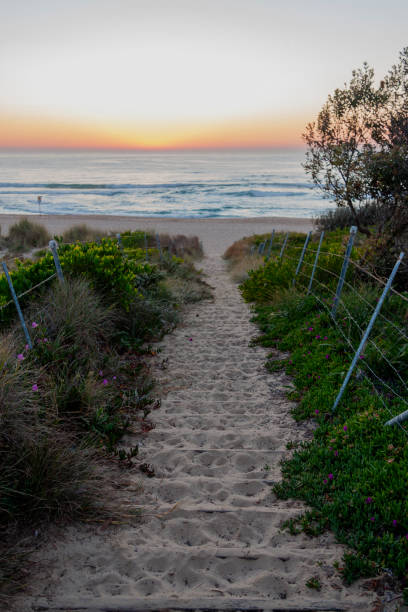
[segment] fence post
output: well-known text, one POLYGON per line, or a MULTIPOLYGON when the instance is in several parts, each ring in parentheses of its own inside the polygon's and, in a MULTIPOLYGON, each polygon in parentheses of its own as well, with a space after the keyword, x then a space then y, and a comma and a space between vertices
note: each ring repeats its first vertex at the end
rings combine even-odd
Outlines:
POLYGON ((314 277, 314 276, 318 261, 322 242, 324 237, 324 231, 322 231, 319 242, 313 267, 309 283, 308 288, 307 294, 310 294, 314 277))
POLYGON ((32 342, 24 319, 19 303, 17 296, 15 292, 11 278, 8 271, 6 263, 2 261, 2 266, 9 286, 12 297, 16 307, 20 321, 26 340, 28 346, 31 350, 33 347, 32 342))
POLYGON ((270 257, 271 253, 271 251, 274 239, 275 230, 273 228, 269 242, 266 258, 266 261, 268 261, 270 257))
POLYGON ((369 323, 364 333, 359 346, 353 358, 352 362, 339 392, 332 408, 332 412, 334 412, 338 405, 345 390, 353 371, 360 356, 364 346, 367 341, 372 328, 379 313, 399 267, 404 256, 404 252, 401 252, 397 261, 383 290, 382 294, 372 315, 369 323))
POLYGON ((58 254, 57 248, 57 244, 55 240, 51 240, 49 243, 49 247, 52 253, 55 265, 58 278, 60 282, 64 282, 64 277, 61 266, 58 254))
POLYGON ((259 245, 258 250, 258 254, 262 255, 265 246, 265 242, 261 242, 259 245))
POLYGON ((145 258, 147 263, 149 261, 148 250, 147 236, 145 231, 144 236, 145 254, 145 258))
POLYGON ((252 245, 250 251, 251 256, 253 254, 255 249, 255 245, 252 245))
POLYGON ((282 247, 280 252, 279 259, 282 260, 283 256, 286 246, 288 239, 289 233, 287 233, 284 240, 282 247))
POLYGON ((123 247, 121 239, 121 237, 120 233, 118 233, 116 234, 118 246, 122 253, 123 253, 123 247))
POLYGON ((296 279, 297 276, 301 268, 306 250, 307 247, 310 240, 311 235, 311 231, 309 231, 305 239, 305 240, 301 253, 295 273, 293 280, 293 286, 295 285, 296 279))
POLYGON ((160 260, 163 261, 163 256, 161 246, 159 235, 156 232, 156 242, 158 250, 159 250, 160 260))
POLYGON ((385 423, 385 426, 389 426, 391 425, 398 424, 408 419, 408 410, 405 411, 399 415, 391 419, 385 423))
POLYGON ((345 278, 349 263, 349 261, 354 241, 357 231, 357 226, 351 226, 350 231, 350 236, 347 247, 340 276, 336 291, 336 295, 333 304, 332 308, 331 313, 332 318, 335 319, 338 304, 343 286, 345 278))

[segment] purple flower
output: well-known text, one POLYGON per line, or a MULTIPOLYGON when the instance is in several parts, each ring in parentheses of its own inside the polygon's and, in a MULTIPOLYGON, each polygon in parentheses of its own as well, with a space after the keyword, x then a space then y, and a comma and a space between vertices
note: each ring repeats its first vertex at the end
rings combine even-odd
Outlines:
POLYGON ((326 340, 329 338, 326 336, 325 335, 323 339, 326 340))
POLYGON ((189 338, 189 340, 191 343, 193 339, 191 338, 189 338))
POLYGON ((20 353, 20 354, 17 355, 17 359, 20 361, 22 361, 24 359, 24 355, 20 353))
POLYGON ((364 355, 362 353, 359 357, 360 359, 364 359, 364 355))
POLYGON ((408 532, 405 536, 405 537, 408 541, 408 532))
POLYGON ((98 372, 99 376, 103 376, 103 371, 101 370, 98 372))
POLYGON ((375 521, 375 517, 370 517, 370 519, 373 523, 375 521))
POLYGON ((333 480, 334 477, 332 473, 331 472, 328 476, 329 481, 330 480, 333 480))
POLYGON ((32 322, 32 325, 31 323, 32 328, 34 328, 38 327, 38 324, 36 322, 32 322))
POLYGON ((315 411, 316 416, 318 413, 319 415, 319 411, 317 408, 315 411))
POLYGON ((118 378, 115 376, 113 376, 113 380, 116 380, 118 378))
POLYGON ((327 353, 325 356, 326 359, 329 359, 329 355, 327 353))
POLYGON ((346 424, 343 428, 344 431, 347 431, 347 427, 346 424))
POLYGON ((37 384, 33 384, 35 385, 32 385, 32 390, 34 391, 38 391, 39 389, 37 384))
POLYGON ((335 452, 334 450, 334 454, 337 458, 338 454, 339 454, 337 450, 335 452))
POLYGON ((313 327, 309 327, 308 330, 309 331, 313 331, 313 327))
POLYGON ((366 501, 367 505, 368 504, 372 503, 373 499, 371 497, 367 497, 365 501, 366 501))
POLYGON ((329 483, 328 482, 327 479, 324 479, 323 482, 325 484, 329 483))
POLYGON ((394 519, 392 522, 393 526, 396 527, 397 525, 397 520, 394 519))
POLYGON ((320 335, 318 335, 314 338, 319 339, 320 339, 320 335))
POLYGON ((108 384, 108 380, 106 379, 103 380, 103 385, 107 385, 108 384))
POLYGON ((43 341, 44 343, 48 343, 48 338, 44 338, 43 341))
POLYGON ((25 350, 29 350, 29 348, 30 348, 28 344, 25 345, 25 350))

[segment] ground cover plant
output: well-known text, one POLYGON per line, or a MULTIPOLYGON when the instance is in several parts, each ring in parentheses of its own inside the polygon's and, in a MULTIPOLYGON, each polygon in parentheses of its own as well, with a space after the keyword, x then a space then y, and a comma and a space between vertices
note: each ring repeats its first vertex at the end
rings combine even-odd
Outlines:
MULTIPOLYGON (((122 442, 126 433, 146 433, 154 426, 149 418, 150 411, 160 405, 154 398, 154 383, 149 374, 149 360, 155 352, 149 345, 177 324, 184 303, 211 296, 209 288, 193 265, 177 257, 151 249, 146 263, 144 250, 120 248, 116 239, 105 238, 99 243, 61 245, 59 252, 65 283, 53 279, 22 299, 23 310, 33 345, 30 350, 11 306, 3 309, 2 330, 0 338, 0 531, 4 548, 14 544, 27 528, 31 534, 43 523, 99 516, 115 512, 103 498, 105 489, 103 461, 143 471, 137 460, 138 448, 122 442)), ((55 270, 52 256, 47 254, 36 262, 22 261, 11 273, 16 291, 21 292, 53 274, 55 270)), ((0 586, 16 586, 10 579, 17 554, 12 545, 12 555, 0 554, 0 586)), ((0 277, 0 301, 4 304, 9 298, 8 287, 0 277)))
MULTIPOLYGON (((299 444, 293 443, 293 456, 283 463, 283 480, 275 485, 275 492, 282 498, 300 498, 307 502, 312 511, 287 525, 293 532, 301 529, 310 534, 316 534, 326 529, 332 529, 339 540, 351 548, 340 565, 344 578, 348 583, 358 577, 387 571, 404 582, 408 580, 408 499, 406 492, 408 473, 408 432, 397 427, 385 427, 384 423, 393 415, 403 412, 407 406, 398 396, 407 400, 404 383, 408 372, 407 344, 395 328, 405 335, 407 331, 407 309, 405 301, 394 295, 387 300, 382 311, 389 321, 381 319, 374 328, 371 337, 388 360, 369 342, 360 356, 359 365, 336 412, 332 413, 333 404, 353 356, 353 347, 357 346, 381 291, 375 282, 371 284, 351 267, 334 326, 330 311, 333 297, 331 291, 336 282, 342 259, 334 254, 343 255, 347 232, 336 231, 327 236, 323 256, 312 294, 305 292, 311 269, 305 264, 293 287, 293 279, 302 239, 295 235, 283 261, 273 252, 269 261, 250 272, 240 287, 245 298, 254 304, 256 321, 263 332, 257 341, 265 346, 285 352, 287 357, 278 360, 275 351, 268 356, 267 368, 272 371, 283 369, 293 378, 295 389, 290 392, 290 398, 297 401, 292 413, 296 420, 312 419, 315 425, 313 439, 299 444), (388 387, 384 387, 375 377, 365 375, 378 372, 388 387)), ((358 241, 352 256, 357 259, 365 244, 358 241)), ((256 236, 251 244, 261 244, 267 236, 256 236)), ((283 237, 278 236, 276 254, 283 237)))

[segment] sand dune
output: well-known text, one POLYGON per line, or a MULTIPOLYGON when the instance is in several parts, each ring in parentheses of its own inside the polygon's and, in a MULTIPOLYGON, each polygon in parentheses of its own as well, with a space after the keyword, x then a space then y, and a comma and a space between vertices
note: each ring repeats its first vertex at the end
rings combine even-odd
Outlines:
MULTIPOLYGON (((137 229, 154 230, 161 233, 192 235, 198 236, 203 243, 205 251, 212 254, 222 254, 231 243, 245 236, 249 236, 255 233, 265 233, 273 229, 281 231, 297 231, 306 232, 312 229, 312 219, 278 217, 258 218, 233 218, 229 219, 213 218, 200 219, 194 218, 162 218, 100 215, 24 215, 31 220, 46 226, 52 235, 60 235, 65 230, 75 225, 84 223, 93 228, 109 231, 123 231, 129 229, 137 229)), ((22 216, 1 214, 0 219, 1 234, 7 235, 9 227, 20 220, 22 216)))

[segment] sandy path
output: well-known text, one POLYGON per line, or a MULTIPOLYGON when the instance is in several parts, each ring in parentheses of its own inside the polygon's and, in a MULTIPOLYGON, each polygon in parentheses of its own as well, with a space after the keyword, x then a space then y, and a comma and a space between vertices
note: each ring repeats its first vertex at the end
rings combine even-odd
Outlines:
POLYGON ((249 310, 230 281, 220 257, 205 259, 204 265, 210 282, 215 288, 215 300, 198 304, 189 311, 182 326, 164 339, 160 360, 168 360, 166 369, 156 368, 163 400, 161 409, 155 413, 156 427, 145 439, 141 448, 141 457, 155 467, 156 478, 146 479, 142 503, 147 514, 141 526, 125 528, 106 536, 74 531, 47 553, 51 568, 42 575, 42 589, 26 605, 25 610, 72 610, 130 612, 145 610, 369 610, 372 596, 358 586, 345 589, 331 566, 343 551, 330 534, 314 539, 279 531, 282 522, 302 510, 299 502, 277 500, 271 490, 273 482, 279 479, 279 461, 286 452, 286 441, 305 436, 304 428, 295 424, 288 414, 291 405, 285 398, 286 377, 281 374, 269 375, 264 368, 265 349, 248 347, 257 329, 249 321, 249 310), (316 575, 323 586, 320 592, 306 588, 305 581, 316 575))

